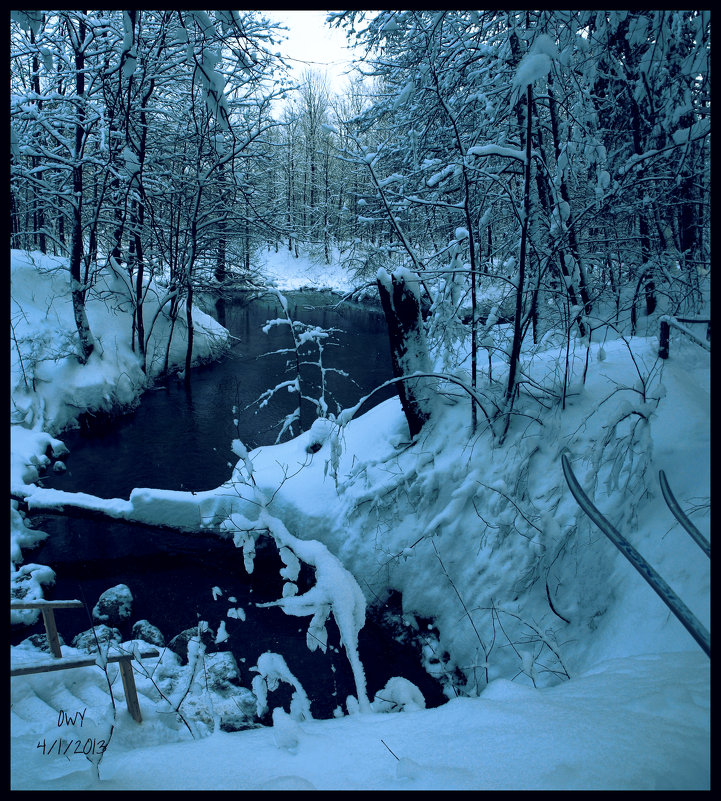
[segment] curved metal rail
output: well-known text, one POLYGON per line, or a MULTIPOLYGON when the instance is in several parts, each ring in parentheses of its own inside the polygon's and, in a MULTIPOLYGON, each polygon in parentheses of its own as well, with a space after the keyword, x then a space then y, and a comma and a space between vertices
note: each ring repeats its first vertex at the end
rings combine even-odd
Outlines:
POLYGON ((593 504, 583 490, 573 472, 566 454, 562 454, 562 464, 565 477, 573 496, 581 508, 621 552, 664 602, 710 658, 710 634, 666 582, 629 542, 624 536, 620 534, 593 504))
POLYGON ((710 543, 701 533, 690 520, 681 508, 671 490, 664 471, 660 469, 659 474, 659 480, 664 498, 671 512, 678 521, 687 531, 703 551, 710 559, 710 543))

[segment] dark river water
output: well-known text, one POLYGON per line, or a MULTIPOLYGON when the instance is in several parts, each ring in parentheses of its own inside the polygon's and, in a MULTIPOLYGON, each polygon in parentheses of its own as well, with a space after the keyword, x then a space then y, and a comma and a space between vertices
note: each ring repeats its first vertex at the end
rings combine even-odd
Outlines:
MULTIPOLYGON (((273 297, 227 303, 221 313, 215 314, 237 340, 226 359, 193 369, 190 390, 176 377, 145 393, 137 410, 109 421, 88 421, 91 427, 67 432, 61 437, 70 449, 66 474, 46 476, 44 486, 73 491, 84 491, 103 497, 127 498, 132 488, 141 487, 199 491, 215 488, 231 477, 228 463, 237 461, 230 448, 233 439, 239 437, 249 449, 274 442, 280 431, 280 421, 297 407, 297 395, 282 388, 261 410, 256 402, 266 390, 295 377, 295 355, 276 352, 293 346, 287 326, 275 326, 266 334, 261 330, 267 321, 281 317, 280 305, 273 297), (285 370, 290 358, 294 369, 285 370)), ((356 304, 338 304, 338 298, 326 292, 287 293, 289 311, 293 318, 325 330, 342 329, 324 341, 323 366, 348 373, 347 379, 334 371, 327 374, 326 397, 329 413, 353 404, 392 375, 389 346, 383 312, 356 304)), ((312 363, 300 366, 303 393, 318 398, 319 368, 312 363)), ((304 401, 301 420, 305 431, 316 417, 312 404, 304 401)), ((307 343, 301 351, 302 361, 317 362, 318 350, 307 343)), ((394 395, 390 387, 373 396, 368 407, 394 395)))
MULTIPOLYGON (((25 561, 48 565, 56 571, 56 584, 46 589, 47 599, 79 598, 91 609, 103 591, 122 582, 133 592, 133 613, 122 633, 129 638, 132 623, 146 618, 169 638, 205 619, 214 632, 223 620, 230 638, 216 649, 232 651, 238 660, 243 685, 249 687, 258 655, 269 650, 282 654, 307 691, 314 717, 328 717, 356 688, 334 624, 329 620, 329 652, 310 652, 305 643, 309 619, 286 616, 279 608, 258 609, 255 605, 282 597, 281 563, 274 544, 259 542, 254 572, 246 575, 240 549, 212 534, 191 535, 124 523, 34 514, 30 524, 50 534, 43 544, 24 554, 25 561), (230 607, 244 609, 245 620, 226 617, 230 607), (223 591, 215 600, 213 587, 223 591)), ((231 440, 239 436, 249 449, 276 441, 282 419, 295 408, 297 396, 281 389, 262 410, 255 402, 265 390, 296 375, 285 370, 289 354, 276 353, 292 345, 288 326, 276 326, 263 334, 263 324, 282 315, 274 298, 227 302, 214 313, 238 341, 222 361, 193 369, 190 389, 175 377, 145 393, 135 411, 109 419, 94 419, 60 437, 70 449, 64 473, 48 472, 42 479, 43 486, 107 497, 127 498, 135 486, 196 491, 216 488, 230 477, 231 440)), ((323 365, 350 374, 327 373, 325 396, 330 413, 351 405, 392 375, 385 322, 381 310, 338 302, 330 293, 287 293, 292 318, 325 330, 342 329, 323 340, 323 365)), ((399 643, 381 621, 388 608, 371 612, 359 640, 371 699, 392 675, 400 675, 420 686, 429 707, 445 701, 439 685, 421 668, 417 648, 399 643)), ((58 630, 67 643, 91 625, 86 611, 67 610, 57 612, 58 630)), ((320 396, 317 346, 304 348, 301 380, 305 392, 315 398, 320 396)), ((42 623, 31 627, 12 627, 11 640, 14 644, 42 628, 42 623)), ((309 428, 316 414, 310 402, 302 407, 303 429, 309 428)), ((312 584, 312 571, 302 571, 298 590, 312 584)), ((394 394, 390 388, 369 400, 369 407, 394 394)))

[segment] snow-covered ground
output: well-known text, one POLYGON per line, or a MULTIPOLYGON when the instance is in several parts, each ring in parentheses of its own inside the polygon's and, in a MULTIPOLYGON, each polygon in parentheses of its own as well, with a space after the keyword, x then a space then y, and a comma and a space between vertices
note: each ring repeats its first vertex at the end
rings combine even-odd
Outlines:
POLYGON ((265 261, 262 271, 265 278, 273 283, 282 291, 292 291, 305 289, 326 290, 342 293, 353 291, 355 285, 350 275, 340 268, 336 260, 327 265, 322 258, 314 259, 304 255, 295 256, 293 251, 289 251, 285 242, 279 246, 277 253, 272 246, 259 256, 265 261))
MULTIPOLYGON (((309 644, 323 639, 325 616, 336 618, 350 662, 365 603, 392 590, 402 593, 404 624, 419 637, 417 619, 433 619, 436 633, 426 635, 425 664, 445 680, 449 703, 430 710, 402 677, 366 701, 362 667, 356 666, 356 696, 346 700, 336 720, 312 720, 298 686, 290 709, 273 711, 273 727, 227 732, 218 725, 234 702, 253 706, 254 697, 221 678, 211 690, 169 651, 144 661, 154 678, 136 675, 144 723, 135 724, 124 707, 122 686, 110 667, 118 709, 113 736, 96 775, 85 756, 56 754, 69 742, 107 738, 109 697, 104 672, 90 667, 11 679, 11 776, 13 789, 709 789, 710 785, 710 660, 632 567, 580 512, 562 477, 560 454, 566 451, 581 482, 601 509, 670 584, 706 628, 710 627, 710 562, 672 516, 660 495, 657 472, 663 468, 681 505, 705 535, 710 536, 710 362, 708 353, 680 337, 659 373, 654 336, 591 344, 585 385, 580 380, 587 349, 578 345, 578 365, 564 412, 545 415, 542 424, 519 416, 502 448, 483 425, 470 437, 468 396, 455 385, 448 387, 432 421, 409 448, 405 421, 396 398, 348 421, 342 429, 322 421, 293 441, 246 452, 241 442, 233 443, 238 462, 226 485, 204 494, 138 489, 126 501, 75 497, 73 502, 123 518, 219 528, 243 550, 237 557, 251 567, 256 528, 270 531, 284 558, 287 593, 277 602, 290 613, 309 618, 309 644), (315 566, 317 584, 303 595, 293 594, 298 559, 315 566), (187 728, 158 693, 177 700, 192 681, 184 707, 187 728), (74 726, 58 715, 85 711, 74 726)), ((30 369, 11 341, 11 487, 37 509, 72 500, 34 485, 48 449, 62 462, 61 429, 80 411, 133 400, 142 386, 134 355, 122 345, 131 326, 125 313, 105 314, 99 305, 88 314, 104 351, 82 368, 57 352, 70 327, 59 300, 49 304, 47 279, 34 276, 29 257, 12 252, 13 332, 38 342, 34 357, 35 393, 25 388, 30 369)), ((309 285, 348 291, 348 279, 328 267, 269 251, 266 271, 282 290, 309 285)), ((36 536, 12 511, 11 587, 33 587, 27 597, 38 597, 53 571, 30 562, 36 536)), ((560 348, 548 346, 524 365, 539 385, 554 378, 560 348)), ((293 683, 277 659, 258 666, 257 700, 277 679, 293 683)), ((13 665, 42 658, 34 647, 11 648, 13 665)), ((215 669, 217 657, 196 647, 189 664, 215 669)), ((199 314, 198 320, 217 342, 218 325, 199 314)), ((229 611, 219 595, 219 621, 229 611)))

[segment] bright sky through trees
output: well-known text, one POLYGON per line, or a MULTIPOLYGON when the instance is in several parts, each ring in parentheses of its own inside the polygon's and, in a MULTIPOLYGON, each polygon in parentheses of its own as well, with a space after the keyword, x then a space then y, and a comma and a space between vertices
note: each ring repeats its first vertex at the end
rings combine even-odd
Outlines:
POLYGON ((347 70, 352 56, 348 48, 344 31, 324 24, 328 12, 321 10, 297 10, 263 12, 273 21, 282 22, 288 29, 287 38, 280 47, 281 52, 286 58, 288 66, 296 76, 300 76, 306 69, 315 69, 327 72, 332 88, 338 91, 344 84, 346 79, 344 74, 347 70))

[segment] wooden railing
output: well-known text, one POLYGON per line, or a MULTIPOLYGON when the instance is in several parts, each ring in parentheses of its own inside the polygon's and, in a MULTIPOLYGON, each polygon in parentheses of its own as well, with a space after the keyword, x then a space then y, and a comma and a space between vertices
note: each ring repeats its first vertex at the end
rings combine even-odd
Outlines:
MULTIPOLYGON (((81 608, 85 605, 77 600, 61 601, 36 600, 27 602, 21 601, 11 603, 11 609, 39 609, 42 614, 48 643, 53 660, 48 662, 24 665, 10 670, 11 677, 96 665, 98 664, 97 657, 78 658, 74 657, 63 657, 54 616, 54 609, 81 608)), ((140 723, 142 719, 132 665, 132 659, 159 656, 157 649, 150 648, 136 653, 121 653, 108 655, 105 661, 109 663, 118 663, 128 709, 133 719, 140 723)))
POLYGON ((660 358, 665 359, 669 358, 670 334, 670 329, 674 328, 701 347, 710 352, 710 329, 711 323, 710 319, 686 318, 677 318, 669 315, 665 315, 660 318, 659 341, 659 349, 658 354, 660 358), (687 328, 684 324, 697 324, 695 323, 706 324, 706 341, 703 340, 687 328))

